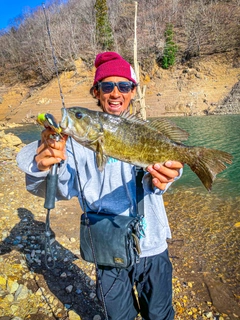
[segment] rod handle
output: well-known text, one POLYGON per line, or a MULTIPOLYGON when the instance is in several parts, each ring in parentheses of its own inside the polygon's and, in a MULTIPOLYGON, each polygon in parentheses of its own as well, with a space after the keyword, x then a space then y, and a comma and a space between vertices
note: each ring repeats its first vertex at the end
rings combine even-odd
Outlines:
POLYGON ((55 202, 56 194, 58 179, 58 168, 59 164, 54 164, 51 169, 47 176, 46 181, 46 190, 45 199, 44 208, 49 209, 49 210, 55 208, 55 202))

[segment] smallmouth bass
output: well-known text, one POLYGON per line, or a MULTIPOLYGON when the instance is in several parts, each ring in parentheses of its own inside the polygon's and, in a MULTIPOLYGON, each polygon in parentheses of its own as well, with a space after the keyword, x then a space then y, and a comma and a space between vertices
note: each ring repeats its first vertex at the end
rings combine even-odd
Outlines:
POLYGON ((62 128, 62 133, 72 137, 82 145, 96 152, 96 159, 99 170, 103 170, 108 156, 126 162, 145 168, 150 165, 157 163, 163 163, 169 160, 175 160, 188 165, 191 169, 199 178, 208 191, 212 189, 212 184, 217 174, 221 172, 227 168, 226 164, 232 164, 232 155, 226 152, 209 148, 184 145, 182 142, 188 138, 188 133, 180 128, 170 121, 164 118, 156 119, 152 121, 144 121, 126 112, 118 116, 109 114, 99 111, 94 111, 84 108, 76 107, 70 108, 62 108, 62 119, 59 126, 62 128))

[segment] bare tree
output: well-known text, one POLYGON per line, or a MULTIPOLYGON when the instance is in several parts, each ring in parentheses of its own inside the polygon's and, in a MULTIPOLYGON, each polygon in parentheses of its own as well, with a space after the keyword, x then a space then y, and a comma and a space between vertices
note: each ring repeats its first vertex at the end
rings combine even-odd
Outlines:
POLYGON ((137 87, 137 98, 134 104, 135 108, 136 107, 136 103, 139 103, 139 109, 141 116, 143 120, 146 120, 146 113, 145 96, 146 86, 143 86, 143 88, 141 88, 140 83, 140 73, 138 60, 137 55, 137 3, 135 0, 135 10, 134 29, 134 67, 136 74, 138 86, 137 87))
MULTIPOLYGON (((223 52, 239 48, 240 40, 239 28, 240 0, 231 0, 225 1, 213 0, 138 0, 138 58, 141 63, 141 69, 146 71, 151 68, 155 60, 160 61, 163 55, 164 41, 164 32, 166 25, 170 23, 174 26, 175 42, 178 46, 178 52, 177 61, 189 59, 193 56, 223 52)), ((37 83, 49 81, 55 74, 52 63, 51 50, 47 34, 43 11, 41 7, 33 9, 26 9, 23 14, 14 19, 6 30, 1 30, 0 37, 0 78, 6 76, 6 70, 11 81, 26 81, 31 78, 37 83)), ((82 58, 89 66, 93 64, 95 54, 101 50, 96 41, 96 33, 95 0, 70 0, 66 2, 50 0, 47 7, 48 17, 54 46, 58 62, 59 71, 75 69, 75 59, 82 58)), ((117 51, 132 63, 132 44, 134 37, 134 2, 130 0, 107 0, 109 11, 109 19, 113 34, 115 45, 113 49, 117 51)))

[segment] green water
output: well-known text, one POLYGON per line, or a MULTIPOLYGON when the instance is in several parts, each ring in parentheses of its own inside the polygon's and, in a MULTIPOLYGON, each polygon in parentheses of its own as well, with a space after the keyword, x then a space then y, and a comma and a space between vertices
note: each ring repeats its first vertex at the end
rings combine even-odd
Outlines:
MULTIPOLYGON (((220 196, 224 198, 240 196, 240 115, 221 115, 221 116, 187 117, 177 117, 171 119, 181 127, 190 133, 190 136, 186 144, 189 145, 203 146, 217 149, 229 152, 233 155, 233 162, 226 170, 219 174, 214 182, 211 194, 220 196)), ((206 193, 206 191, 202 184, 196 175, 192 172, 188 166, 185 166, 182 178, 174 184, 173 189, 180 188, 191 189, 198 193, 206 193)))
POLYGON ((33 124, 24 124, 23 126, 7 129, 4 130, 6 134, 8 133, 12 133, 19 137, 25 145, 26 144, 27 144, 39 139, 40 139, 40 134, 43 129, 43 127, 39 125, 33 124))

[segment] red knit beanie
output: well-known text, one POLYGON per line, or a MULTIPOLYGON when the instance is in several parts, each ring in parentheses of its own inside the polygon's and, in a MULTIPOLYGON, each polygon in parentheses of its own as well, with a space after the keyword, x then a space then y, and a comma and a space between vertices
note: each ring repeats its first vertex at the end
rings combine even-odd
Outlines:
POLYGON ((125 60, 117 53, 115 52, 105 52, 97 55, 95 61, 95 65, 96 69, 94 81, 93 85, 107 77, 114 76, 116 76, 123 77, 133 82, 133 83, 137 83, 136 80, 136 76, 134 71, 130 64, 125 60))

